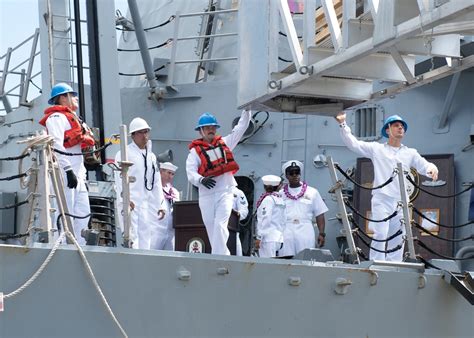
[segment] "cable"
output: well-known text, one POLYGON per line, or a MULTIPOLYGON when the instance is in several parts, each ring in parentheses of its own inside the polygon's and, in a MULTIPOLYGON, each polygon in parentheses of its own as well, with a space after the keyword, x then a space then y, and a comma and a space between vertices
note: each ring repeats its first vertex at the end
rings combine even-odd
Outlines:
POLYGON ((387 242, 397 237, 403 233, 401 229, 400 229, 396 232, 390 236, 385 239, 381 239, 383 240, 376 239, 369 235, 357 224, 353 218, 354 217, 349 217, 349 219, 354 226, 363 234, 367 237, 376 242, 387 242))
POLYGON ((398 210, 396 210, 390 215, 383 219, 379 220, 375 220, 368 218, 361 214, 348 202, 347 198, 344 198, 344 203, 356 214, 360 217, 367 221, 379 223, 387 221, 394 217, 398 214, 398 210))
MULTIPOLYGON (((148 50, 150 50, 160 48, 165 46, 169 44, 174 40, 172 39, 168 39, 168 40, 158 45, 151 47, 148 48, 148 50)), ((117 51, 124 52, 137 52, 141 50, 139 49, 124 49, 118 48, 117 51)))
POLYGON ((253 114, 252 118, 256 123, 260 122, 255 118, 261 113, 266 113, 266 116, 264 121, 260 123, 256 130, 250 135, 247 137, 238 142, 238 144, 241 144, 245 142, 252 137, 258 132, 261 130, 268 120, 270 115, 268 111, 258 111, 254 114, 253 114))
POLYGON ((29 148, 27 152, 17 156, 9 157, 0 158, 0 161, 12 161, 22 159, 31 155, 32 150, 30 149, 29 148))
POLYGON ((381 250, 374 248, 360 236, 360 234, 356 232, 357 233, 355 233, 364 244, 369 248, 377 252, 384 253, 391 253, 399 250, 402 249, 402 244, 398 244, 398 245, 391 249, 385 250, 381 250))
POLYGON ((25 204, 29 203, 29 200, 27 199, 21 202, 16 203, 3 206, 0 206, 0 210, 5 210, 14 208, 25 204))
MULTIPOLYGON (((169 19, 162 23, 155 26, 150 27, 148 28, 144 28, 144 31, 147 31, 152 30, 157 28, 162 27, 168 24, 173 21, 176 17, 175 15, 171 15, 169 19)), ((133 29, 125 29, 117 27, 116 26, 116 30, 125 31, 136 31, 133 29)), ((129 21, 128 18, 127 20, 129 21)))
POLYGON ((63 155, 70 156, 79 156, 91 154, 94 154, 101 151, 105 149, 109 146, 112 145, 112 142, 107 142, 104 146, 100 147, 95 150, 78 153, 75 153, 65 152, 61 150, 54 148, 53 147, 53 151, 63 155))
POLYGON ((460 242, 470 240, 474 240, 474 235, 469 236, 467 237, 456 239, 450 239, 443 237, 437 235, 429 231, 424 228, 418 223, 415 221, 413 221, 414 226, 423 232, 429 235, 438 239, 450 242, 460 242))
MULTIPOLYGON (((284 32, 279 31, 279 35, 281 35, 285 37, 287 37, 287 34, 283 33, 284 32)), ((304 37, 300 36, 297 36, 298 39, 302 39, 304 37)))
POLYGON ((474 188, 474 186, 472 183, 469 187, 464 190, 454 194, 450 195, 439 195, 432 193, 418 185, 414 182, 410 176, 406 176, 409 182, 411 183, 422 191, 432 196, 440 198, 450 198, 455 197, 464 193, 474 188))
POLYGON ((0 240, 4 240, 13 239, 21 238, 29 236, 29 233, 25 233, 21 234, 17 234, 5 235, 0 235, 0 240))
POLYGON ((369 190, 373 190, 380 189, 392 182, 395 177, 397 175, 397 171, 395 168, 394 170, 391 177, 385 182, 378 186, 374 187, 367 187, 358 183, 352 179, 348 174, 343 171, 337 163, 335 163, 334 166, 343 176, 357 186, 363 189, 369 190))
POLYGON ((39 91, 39 93, 42 93, 42 89, 34 83, 32 79, 30 79, 29 82, 35 86, 39 91))
POLYGON ((279 56, 278 59, 278 60, 288 63, 294 62, 293 61, 285 59, 279 56))
POLYGON ((430 219, 417 209, 416 207, 412 206, 412 210, 421 217, 430 222, 444 228, 453 228, 451 229, 460 228, 474 223, 474 220, 468 222, 463 224, 458 225, 454 225, 450 226, 441 224, 435 221, 430 219))
POLYGON ((444 255, 437 252, 428 247, 427 245, 420 240, 416 238, 414 238, 414 241, 418 243, 420 247, 424 248, 425 249, 429 252, 435 255, 445 259, 452 260, 463 260, 474 259, 474 256, 470 257, 458 258, 444 255))
MULTIPOLYGON (((123 73, 119 72, 119 75, 124 76, 142 76, 147 74, 145 73, 123 73)), ((166 67, 165 65, 162 66, 154 70, 155 73, 166 67)))
POLYGON ((14 175, 7 177, 0 177, 0 181, 9 181, 15 179, 26 177, 29 174, 26 172, 24 172, 20 174, 14 175))

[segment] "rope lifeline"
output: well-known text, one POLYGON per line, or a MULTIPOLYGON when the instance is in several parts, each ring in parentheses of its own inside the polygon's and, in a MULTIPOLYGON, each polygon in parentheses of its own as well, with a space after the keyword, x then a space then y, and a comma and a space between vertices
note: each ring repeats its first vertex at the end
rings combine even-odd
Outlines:
POLYGON ((397 170, 395 168, 394 170, 391 177, 385 182, 378 186, 374 187, 367 187, 363 185, 362 185, 354 180, 344 171, 342 169, 337 163, 334 163, 334 167, 347 179, 357 186, 363 189, 370 190, 375 190, 380 189, 389 184, 393 181, 397 174, 397 170))
POLYGON ((420 247, 424 248, 425 249, 429 252, 439 257, 444 258, 450 260, 463 260, 474 259, 474 255, 471 257, 458 258, 444 255, 437 252, 428 247, 427 245, 420 240, 415 238, 414 241, 418 243, 420 247))
POLYGON ((450 239, 443 237, 437 235, 427 230, 418 223, 415 221, 413 221, 414 226, 423 232, 431 236, 444 241, 453 242, 460 242, 470 240, 474 240, 474 235, 471 235, 467 237, 455 239, 450 239))
POLYGON ((472 184, 467 188, 457 193, 451 194, 453 195, 438 195, 431 192, 423 188, 419 185, 416 184, 411 177, 407 175, 406 177, 410 183, 411 183, 422 191, 432 196, 440 198, 450 198, 455 197, 464 193, 474 188, 474 185, 472 184))

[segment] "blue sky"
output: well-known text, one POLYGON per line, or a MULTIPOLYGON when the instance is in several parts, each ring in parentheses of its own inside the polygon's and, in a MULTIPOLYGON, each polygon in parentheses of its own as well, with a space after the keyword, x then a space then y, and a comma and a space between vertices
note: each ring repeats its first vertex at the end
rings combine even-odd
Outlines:
MULTIPOLYGON (((0 56, 4 55, 9 47, 14 47, 32 35, 39 25, 38 0, 0 0, 0 56)), ((11 69, 30 56, 31 42, 13 52, 9 69, 11 69)), ((11 75, 7 78, 6 91, 13 87, 19 83, 19 77, 15 75, 11 75)), ((125 16, 128 8, 127 0, 115 0, 116 8, 119 8, 125 16)), ((30 86, 31 92, 28 99, 36 97, 38 92, 35 88, 30 86)), ((35 67, 33 74, 39 71, 39 57, 35 62, 35 67)), ((39 76, 33 80, 38 86, 42 86, 39 76)), ((80 13, 85 13, 85 0, 81 0, 81 7, 84 8, 80 13)), ((3 69, 5 58, 0 59, 0 69, 3 69)), ((11 99, 12 106, 16 106, 13 96, 11 99)), ((0 102, 0 110, 4 107, 0 102)), ((26 68, 26 64, 19 68, 26 68)), ((70 0, 72 7, 73 0, 70 0)))

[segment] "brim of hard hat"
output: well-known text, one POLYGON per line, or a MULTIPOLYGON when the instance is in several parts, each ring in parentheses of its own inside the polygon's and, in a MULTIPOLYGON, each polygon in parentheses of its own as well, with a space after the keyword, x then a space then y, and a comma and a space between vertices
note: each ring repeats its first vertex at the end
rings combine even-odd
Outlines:
POLYGON ((408 126, 406 122, 401 120, 397 120, 393 121, 384 125, 381 130, 382 137, 389 138, 389 136, 386 132, 386 130, 389 124, 392 123, 397 122, 401 122, 403 124, 405 133, 407 132, 408 126))
POLYGON ((149 128, 145 128, 137 129, 130 131, 129 132, 129 136, 133 135, 131 134, 134 133, 141 130, 147 130, 151 131, 152 128, 151 127, 149 128))
POLYGON ((54 103, 55 98, 61 95, 68 94, 66 93, 70 93, 74 96, 77 97, 78 95, 79 94, 75 91, 71 91, 73 92, 68 92, 62 93, 50 98, 48 101, 48 104, 53 105, 54 103))
POLYGON ((200 125, 195 127, 195 130, 198 131, 203 127, 210 126, 215 126, 216 128, 220 128, 220 125, 219 124, 215 124, 211 123, 213 124, 208 124, 200 125))

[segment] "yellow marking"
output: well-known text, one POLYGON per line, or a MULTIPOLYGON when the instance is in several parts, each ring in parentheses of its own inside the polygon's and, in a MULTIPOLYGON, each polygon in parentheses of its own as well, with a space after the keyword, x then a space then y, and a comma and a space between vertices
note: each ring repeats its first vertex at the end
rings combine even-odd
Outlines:
POLYGON ((105 143, 111 142, 113 144, 120 144, 120 139, 112 138, 105 138, 105 143))

